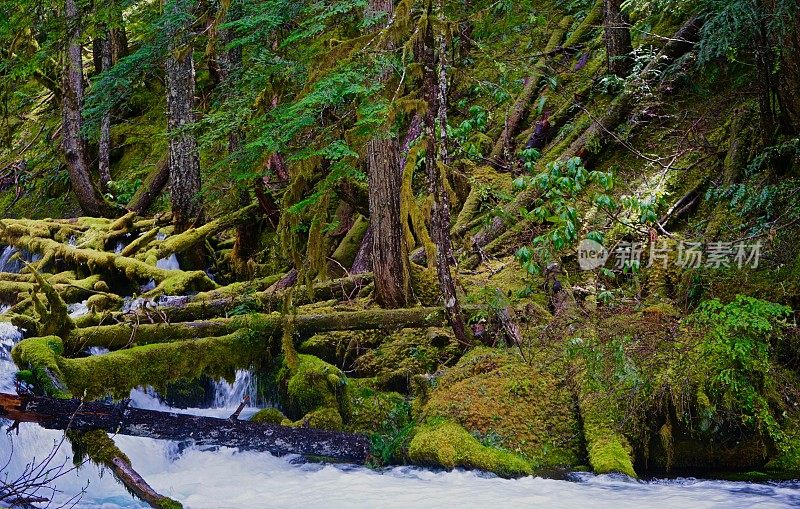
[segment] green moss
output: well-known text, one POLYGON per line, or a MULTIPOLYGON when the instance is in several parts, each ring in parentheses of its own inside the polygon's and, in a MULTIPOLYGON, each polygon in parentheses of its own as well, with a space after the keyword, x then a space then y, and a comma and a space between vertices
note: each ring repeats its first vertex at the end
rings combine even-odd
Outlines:
POLYGON ((354 363, 355 371, 361 377, 376 377, 379 386, 385 389, 407 392, 410 379, 416 375, 437 371, 442 366, 453 363, 460 355, 460 349, 450 330, 441 328, 430 328, 428 329, 403 329, 384 337, 380 344, 365 351, 354 363))
POLYGON ((244 368, 260 362, 265 352, 263 343, 246 328, 226 336, 141 346, 100 355, 73 359, 65 358, 60 360, 64 380, 73 393, 93 400, 108 395, 118 398, 125 397, 133 387, 151 385, 160 390, 164 391, 168 382, 186 378, 195 378, 205 374, 209 376, 231 378, 236 368, 244 368))
POLYGON ((437 380, 420 415, 420 420, 443 418, 457 422, 469 432, 498 444, 505 449, 520 453, 537 465, 543 467, 566 466, 577 464, 580 456, 579 427, 571 394, 552 374, 534 369, 515 355, 502 350, 480 347, 471 351, 460 360, 456 366, 448 370, 437 380))
POLYGON ((351 419, 347 426, 347 430, 352 432, 373 433, 380 428, 388 421, 392 419, 397 408, 405 403, 405 399, 400 393, 379 391, 371 387, 362 379, 349 379, 350 385, 349 389, 351 413, 351 419))
MULTIPOLYGON (((338 368, 316 357, 309 355, 299 354, 297 358, 297 365, 293 369, 285 366, 279 372, 281 404, 290 418, 299 419, 324 408, 334 409, 340 416, 340 422, 344 422, 348 419, 350 414, 347 379, 338 368)), ((314 420, 321 423, 330 423, 330 413, 323 413, 316 416, 314 420)))
POLYGON ((483 445, 473 436, 457 423, 450 421, 442 421, 438 423, 420 426, 409 444, 408 456, 413 462, 421 465, 438 466, 450 469, 458 467, 486 470, 505 477, 511 477, 531 474, 533 470, 530 464, 520 456, 483 445))
POLYGON ((123 305, 123 299, 117 295, 109 293, 99 293, 94 295, 93 295, 87 299, 87 306, 91 311, 96 313, 118 309, 123 305))
POLYGON ((63 383, 65 380, 58 362, 64 350, 62 340, 56 336, 41 337, 24 339, 15 346, 12 351, 12 358, 18 367, 30 370, 35 384, 46 394, 54 397, 65 398, 71 397, 63 383))
POLYGON ((410 269, 412 293, 415 299, 423 306, 435 306, 441 304, 441 292, 439 288, 438 278, 434 269, 425 268, 414 263, 410 263, 410 269))
POLYGON ((94 463, 98 465, 112 467, 114 458, 119 458, 130 466, 131 462, 127 455, 120 450, 104 430, 92 430, 84 432, 67 431, 68 435, 71 440, 76 453, 76 459, 80 458, 85 455, 94 463))
POLYGON ((271 407, 269 408, 265 408, 260 410, 249 419, 254 422, 274 424, 281 424, 287 419, 282 412, 276 408, 271 407))
POLYGON ((302 418, 295 422, 291 423, 291 426, 300 427, 307 427, 319 429, 338 431, 342 430, 344 425, 341 415, 337 409, 333 407, 322 407, 307 414, 302 418))

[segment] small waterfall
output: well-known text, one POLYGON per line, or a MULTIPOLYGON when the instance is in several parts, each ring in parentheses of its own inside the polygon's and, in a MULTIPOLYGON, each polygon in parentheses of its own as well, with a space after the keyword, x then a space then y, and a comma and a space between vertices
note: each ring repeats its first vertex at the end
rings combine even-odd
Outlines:
MULTIPOLYGON (((180 266, 176 255, 172 253, 169 257, 157 260, 156 267, 167 270, 179 270, 180 266)), ((156 240, 161 241, 165 240, 168 237, 160 231, 156 236, 156 240)))
POLYGON ((0 304, 0 315, 6 313, 11 307, 10 305, 6 304, 0 304))
POLYGON ((0 322, 0 392, 15 392, 14 380, 17 369, 11 358, 11 350, 16 343, 22 339, 24 330, 19 328, 8 322, 0 322))
POLYGON ((71 235, 68 239, 68 245, 74 247, 77 245, 77 241, 75 235, 71 235))
POLYGON ((0 272, 4 272, 17 273, 21 270, 22 266, 21 261, 17 260, 10 260, 18 251, 15 247, 11 246, 6 246, 0 255, 0 272))
POLYGON ((70 318, 77 318, 88 314, 89 310, 87 303, 88 299, 78 303, 69 304, 67 308, 68 313, 70 318))
POLYGON ((114 251, 115 254, 120 254, 123 250, 125 246, 125 244, 121 241, 116 244, 114 251))
POLYGON ((238 406, 246 396, 250 396, 251 405, 254 405, 256 401, 256 376, 252 371, 246 370, 237 370, 233 384, 228 383, 225 379, 214 382, 215 393, 214 406, 218 408, 226 408, 238 406))

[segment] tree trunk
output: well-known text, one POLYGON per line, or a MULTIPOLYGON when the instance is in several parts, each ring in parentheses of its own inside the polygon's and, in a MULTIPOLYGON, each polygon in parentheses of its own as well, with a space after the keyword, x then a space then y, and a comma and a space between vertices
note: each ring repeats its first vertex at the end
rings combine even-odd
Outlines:
MULTIPOLYGON (((191 42, 184 31, 187 27, 179 27, 172 34, 170 51, 166 63, 167 106, 169 142, 169 171, 171 179, 171 195, 173 219, 176 233, 184 232, 201 219, 202 205, 199 195, 201 185, 198 150, 194 135, 183 130, 195 122, 195 76, 191 42)), ((187 0, 172 0, 167 4, 177 16, 183 14, 189 7, 187 0)))
MULTIPOLYGON (((399 142, 391 135, 379 134, 367 143, 368 175, 368 195, 372 248, 371 254, 375 288, 375 298, 379 305, 390 308, 403 307, 408 304, 410 293, 410 272, 406 242, 401 214, 401 201, 402 169, 400 165, 399 142)), ((377 18, 384 25, 393 12, 393 0, 369 0, 364 16, 369 21, 377 18)), ((385 82, 389 77, 385 72, 381 79, 385 82)))
POLYGON ((458 341, 466 346, 470 343, 449 265, 452 254, 449 232, 450 222, 449 199, 444 187, 438 158, 443 164, 447 162, 446 132, 446 71, 444 40, 440 38, 439 71, 437 78, 436 55, 432 27, 428 23, 421 50, 423 63, 425 67, 424 72, 422 93, 427 106, 423 121, 425 130, 426 144, 425 162, 429 192, 433 197, 430 226, 431 237, 436 247, 436 268, 446 316, 458 341), (441 138, 438 145, 435 136, 435 126, 437 113, 441 128, 441 138))
POLYGON ((621 7, 624 0, 605 0, 604 7, 604 33, 607 55, 607 63, 609 72, 620 77, 625 77, 629 75, 632 67, 632 48, 630 32, 630 23, 627 15, 623 13, 621 7))
POLYGON ((402 170, 399 165, 399 148, 397 140, 392 138, 384 139, 375 138, 367 144, 368 164, 370 224, 372 228, 372 265, 374 274, 376 302, 383 307, 403 307, 408 303, 410 292, 410 273, 407 248, 404 235, 401 215, 400 192, 402 181, 402 170))
POLYGON ((114 209, 100 194, 91 178, 86 144, 82 132, 82 117, 81 113, 84 91, 81 34, 81 18, 75 0, 66 0, 65 9, 69 40, 62 84, 64 95, 62 103, 62 117, 63 123, 62 142, 71 183, 72 189, 83 212, 89 216, 114 216, 114 209))
MULTIPOLYGON (((254 210, 247 219, 237 226, 234 247, 232 251, 232 258, 237 261, 236 270, 242 273, 247 270, 247 261, 257 253, 259 248, 260 224, 257 212, 254 210)), ((218 37, 221 51, 216 52, 217 56, 216 70, 222 83, 229 84, 233 74, 242 67, 242 47, 237 47, 230 49, 224 49, 232 41, 232 33, 228 30, 221 30, 218 37)), ((228 136, 228 154, 234 154, 240 150, 244 135, 237 129, 233 129, 228 136)), ((252 200, 249 190, 241 186, 238 190, 238 202, 241 207, 247 207, 252 200)), ((232 6, 228 9, 226 22, 232 21, 238 18, 237 6, 232 6)), ((227 87, 227 91, 233 90, 227 87)))
MULTIPOLYGON (((108 183, 111 179, 110 168, 110 144, 111 110, 104 113, 101 119, 98 155, 99 184, 102 191, 108 192, 108 183)), ((100 42, 100 71, 105 71, 111 68, 112 64, 112 48, 111 35, 109 30, 105 28, 103 38, 100 42)))
POLYGON ((367 436, 356 434, 299 427, 288 427, 279 425, 165 412, 92 402, 82 403, 77 400, 64 400, 32 396, 21 397, 9 394, 0 394, 0 411, 7 418, 23 422, 36 422, 48 429, 69 429, 75 431, 101 430, 119 434, 169 440, 181 440, 192 438, 199 445, 214 445, 240 448, 244 450, 265 451, 278 455, 291 454, 301 454, 338 459, 345 462, 364 463, 369 455, 370 442, 367 436))
POLYGON ((167 155, 157 162, 155 167, 148 175, 141 186, 127 205, 128 210, 133 211, 141 215, 145 213, 155 200, 169 181, 169 157, 167 155))

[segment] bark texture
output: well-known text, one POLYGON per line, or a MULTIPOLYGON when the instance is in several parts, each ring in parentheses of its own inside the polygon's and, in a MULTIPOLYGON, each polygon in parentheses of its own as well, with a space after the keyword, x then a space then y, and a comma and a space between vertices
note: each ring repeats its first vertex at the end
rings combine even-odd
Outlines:
POLYGON ((240 448, 246 450, 267 451, 277 455, 292 454, 305 454, 337 459, 342 461, 364 463, 369 455, 370 443, 368 436, 308 428, 288 427, 278 425, 154 411, 92 402, 82 403, 77 400, 63 400, 31 396, 21 397, 9 394, 0 394, 0 412, 5 417, 23 422, 36 422, 48 429, 70 429, 76 431, 99 429, 120 434, 170 440, 183 440, 189 435, 200 445, 214 445, 240 448))
POLYGON ((65 15, 67 23, 69 40, 62 82, 63 95, 62 106, 62 119, 63 123, 62 142, 72 189, 83 212, 88 215, 109 217, 114 215, 114 209, 99 193, 91 177, 86 144, 81 131, 83 122, 81 112, 84 94, 83 70, 81 36, 81 16, 75 0, 65 0, 65 15))
POLYGON ((436 248, 436 268, 446 316, 458 341, 463 344, 470 344, 450 268, 450 260, 452 256, 452 249, 450 241, 450 211, 449 198, 444 187, 443 177, 439 162, 447 163, 446 129, 441 129, 441 138, 438 144, 435 135, 435 126, 437 118, 442 125, 446 125, 446 73, 444 40, 440 38, 439 69, 437 74, 435 43, 432 28, 428 23, 421 51, 424 66, 423 93, 427 106, 423 120, 426 143, 425 165, 429 193, 433 196, 430 225, 431 238, 436 248))
MULTIPOLYGON (((173 221, 177 233, 185 231, 200 219, 202 203, 199 197, 201 185, 198 150, 194 135, 184 130, 195 121, 195 75, 191 44, 187 36, 183 31, 185 27, 175 28, 169 55, 166 62, 166 73, 169 145, 169 171, 171 179, 171 194, 173 221)), ((176 15, 184 15, 190 4, 184 0, 173 0, 167 4, 176 15)))
MULTIPOLYGON (((98 166, 100 187, 104 192, 108 190, 108 184, 111 179, 110 166, 110 160, 111 138, 110 134, 111 120, 111 111, 106 111, 101 118, 98 154, 98 166)), ((105 29, 103 39, 99 42, 100 50, 100 70, 105 71, 111 68, 112 64, 112 44, 110 31, 105 29)))
POLYGON ((604 0, 604 36, 606 47, 609 72, 620 77, 625 77, 630 73, 632 65, 632 46, 629 26, 630 24, 628 17, 622 10, 623 0, 604 0))
POLYGON ((368 163, 370 224, 372 228, 372 264, 374 275, 376 300, 382 307, 402 307, 407 304, 410 292, 408 251, 405 242, 400 210, 400 190, 402 182, 402 171, 399 165, 399 145, 396 139, 383 139, 375 138, 368 143, 368 163))
MULTIPOLYGON (((372 247, 372 265, 374 273, 375 299, 381 306, 390 308, 403 307, 408 303, 410 294, 410 269, 401 213, 401 201, 402 169, 400 165, 400 152, 398 140, 390 135, 385 136, 378 135, 367 143, 368 175, 368 194, 372 247)), ((370 0, 365 10, 365 17, 369 23, 376 19, 383 23, 393 14, 393 2, 389 0, 370 0)), ((384 74, 383 81, 388 80, 388 75, 384 74)))

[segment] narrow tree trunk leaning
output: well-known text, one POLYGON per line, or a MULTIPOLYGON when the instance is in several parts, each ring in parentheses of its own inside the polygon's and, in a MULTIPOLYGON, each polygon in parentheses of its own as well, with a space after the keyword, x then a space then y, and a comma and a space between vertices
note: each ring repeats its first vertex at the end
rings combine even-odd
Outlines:
POLYGON ((128 209, 142 215, 146 212, 167 184, 169 180, 170 171, 169 162, 169 155, 159 160, 153 170, 147 176, 141 186, 136 192, 126 207, 128 209))
POLYGON ((0 393, 0 414, 6 418, 22 422, 35 422, 48 429, 68 429, 76 431, 101 430, 118 434, 168 440, 192 439, 199 445, 214 445, 239 448, 244 450, 265 451, 276 455, 297 454, 316 456, 363 464, 369 456, 370 444, 369 438, 363 435, 297 427, 288 427, 270 424, 156 411, 92 402, 85 402, 30 396, 23 397, 0 393))
MULTIPOLYGON (((186 26, 172 28, 170 51, 166 61, 167 108, 169 143, 169 170, 171 181, 171 190, 173 221, 177 234, 185 231, 200 220, 202 205, 199 195, 201 184, 198 149, 194 135, 186 130, 195 120, 195 75, 191 41, 185 32, 186 26)), ((168 0, 166 8, 175 16, 186 16, 191 4, 186 0, 168 0)))
POLYGON ((541 56, 534 66, 531 75, 525 79, 523 89, 518 96, 508 116, 503 130, 500 137, 496 142, 489 157, 490 161, 496 162, 503 159, 510 160, 511 141, 518 131, 519 126, 533 99, 534 94, 538 89, 538 85, 544 73, 547 61, 547 55, 558 47, 572 21, 572 16, 565 16, 553 31, 544 51, 545 55, 541 56))
POLYGON ((623 0, 604 0, 604 35, 607 57, 607 64, 609 72, 620 77, 625 77, 629 75, 633 64, 632 55, 632 47, 630 31, 630 23, 627 15, 622 10, 623 0))
MULTIPOLYGON (((427 104, 423 120, 426 143, 425 162, 429 192, 433 197, 430 225, 431 238, 436 248, 436 267, 446 315, 457 339, 462 345, 469 345, 471 341, 468 335, 456 293, 455 286, 449 266, 452 253, 450 241, 450 222, 449 199, 444 187, 442 172, 447 160, 446 133, 446 62, 445 41, 440 37, 439 62, 439 70, 437 74, 435 43, 431 24, 426 25, 426 31, 421 48, 424 67, 422 95, 427 104), (441 127, 441 139, 438 145, 435 136, 435 125, 437 115, 441 127)), ((430 4, 428 15, 432 15, 430 4)))
MULTIPOLYGON (((102 191, 107 193, 108 189, 108 184, 111 179, 110 166, 110 159, 111 139, 110 135, 111 119, 111 110, 104 113, 101 119, 98 155, 99 184, 102 191)), ((101 58, 100 59, 102 72, 110 69, 112 65, 112 44, 110 31, 105 28, 103 38, 100 43, 101 58)))
POLYGON ((62 109, 63 128, 62 133, 62 142, 72 189, 83 212, 87 215, 109 217, 115 216, 115 210, 99 193, 90 175, 89 159, 82 131, 82 110, 84 91, 81 34, 81 18, 75 0, 65 0, 65 14, 69 40, 62 83, 63 92, 62 109))

